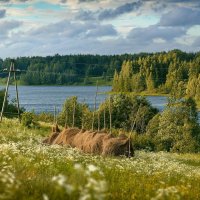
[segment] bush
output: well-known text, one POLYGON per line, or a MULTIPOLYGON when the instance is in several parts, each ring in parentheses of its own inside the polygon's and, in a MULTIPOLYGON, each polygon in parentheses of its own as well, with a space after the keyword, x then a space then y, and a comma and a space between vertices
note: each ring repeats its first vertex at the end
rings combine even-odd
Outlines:
POLYGON ((22 117, 21 120, 23 125, 30 128, 32 126, 37 126, 38 124, 36 121, 34 113, 30 112, 24 112, 21 117, 22 117))
POLYGON ((81 128, 83 124, 84 128, 90 129, 92 126, 92 112, 91 112, 86 104, 78 102, 78 98, 74 96, 73 97, 67 98, 63 106, 63 108, 61 112, 58 117, 58 123, 64 126, 65 124, 72 127, 73 126, 81 128), (73 120, 73 113, 75 114, 74 117, 74 123, 73 120), (74 109, 75 106, 75 111, 74 109))
POLYGON ((145 134, 140 134, 134 133, 132 137, 132 142, 134 150, 143 150, 154 151, 155 147, 155 145, 152 139, 149 135, 145 134))
POLYGON ((200 143, 200 128, 197 119, 197 113, 195 103, 192 99, 188 99, 184 100, 183 99, 174 101, 170 100, 168 106, 162 113, 155 116, 149 123, 147 127, 147 135, 152 138, 152 140, 155 146, 155 150, 159 151, 182 152, 180 153, 191 152, 195 152, 199 151, 200 143))
MULTIPOLYGON (((139 97, 131 95, 119 94, 120 95, 116 95, 112 96, 111 101, 112 127, 118 129, 118 128, 122 128, 125 130, 130 131, 132 128, 134 122, 134 125, 133 130, 134 130, 138 133, 143 133, 146 131, 146 127, 149 121, 158 113, 157 109, 152 107, 150 103, 143 97, 139 97)), ((106 127, 109 127, 109 99, 108 99, 103 103, 101 104, 99 109, 98 111, 100 115, 101 119, 101 124, 103 124, 104 120, 104 113, 105 111, 106 119, 106 127)))
POLYGON ((53 114, 49 113, 47 113, 43 112, 39 114, 35 114, 35 119, 38 121, 47 122, 48 123, 52 123, 54 121, 54 117, 53 114))

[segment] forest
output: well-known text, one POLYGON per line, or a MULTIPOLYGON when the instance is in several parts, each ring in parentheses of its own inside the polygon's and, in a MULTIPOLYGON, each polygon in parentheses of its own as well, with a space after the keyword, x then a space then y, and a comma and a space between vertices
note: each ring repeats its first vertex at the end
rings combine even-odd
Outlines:
MULTIPOLYGON (((64 85, 81 84, 88 85, 93 84, 90 79, 98 77, 102 80, 104 80, 107 82, 111 81, 114 73, 115 69, 120 70, 122 64, 124 60, 129 59, 133 59, 139 55, 130 55, 126 54, 122 55, 104 56, 96 55, 70 55, 62 56, 57 54, 53 56, 41 57, 20 57, 15 59, 15 68, 22 70, 18 75, 21 84, 26 85, 64 85)), ((4 60, 0 59, 0 71, 6 68, 8 69, 10 65, 10 57, 4 60)), ((5 72, 0 75, 1 78, 5 78, 7 75, 5 72)), ((94 85, 96 81, 95 79, 94 85)))
POLYGON ((148 94, 169 94, 174 97, 179 98, 186 97, 193 97, 198 103, 200 100, 200 53, 193 54, 189 53, 184 53, 178 50, 174 50, 167 53, 154 53, 156 54, 141 57, 131 60, 125 60, 122 65, 122 67, 119 72, 116 68, 113 81, 113 86, 112 90, 115 92, 133 92, 138 93, 145 92, 148 94))
MULTIPOLYGON (((184 85, 190 78, 190 83, 187 85, 196 85, 196 83, 200 69, 200 53, 186 53, 179 50, 173 50, 168 52, 152 53, 127 54, 119 55, 58 55, 42 57, 38 56, 32 57, 20 57, 15 59, 15 67, 21 71, 18 75, 21 84, 26 85, 70 85, 74 84, 79 85, 86 85, 95 84, 97 77, 104 85, 111 84, 115 72, 115 81, 113 87, 113 91, 138 91, 159 89, 159 91, 164 90, 168 92, 171 88, 176 78, 180 87, 184 85), (121 80, 118 85, 115 84, 119 75, 121 80), (125 86, 120 85, 123 80, 121 79, 125 79, 125 86), (130 68, 130 72, 123 68, 130 68), (138 82, 133 84, 132 82, 138 82)), ((10 58, 0 59, 0 71, 6 68, 8 69, 10 65, 10 58)), ((0 74, 0 78, 5 78, 8 74, 3 71, 0 74)), ((194 91, 190 91, 192 94, 194 91)))

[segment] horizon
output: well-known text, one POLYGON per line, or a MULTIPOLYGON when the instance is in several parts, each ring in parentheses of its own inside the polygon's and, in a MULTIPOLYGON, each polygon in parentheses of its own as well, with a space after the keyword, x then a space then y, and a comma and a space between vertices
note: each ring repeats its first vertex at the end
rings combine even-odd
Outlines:
POLYGON ((56 54, 63 55, 116 55, 127 54, 150 53, 169 51, 176 49, 190 53, 199 52, 200 48, 200 2, 197 0, 184 1, 178 0, 159 1, 157 0, 126 0, 122 1, 104 0, 42 0, 0 0, 0 38, 0 58, 32 57, 37 56, 45 57, 46 56, 52 56, 56 54))
POLYGON ((1 58, 0 56, 0 60, 1 59, 5 61, 7 59, 12 59, 10 60, 14 59, 14 60, 18 58, 27 58, 40 57, 44 58, 48 57, 61 56, 61 57, 68 56, 109 56, 107 57, 112 56, 122 56, 128 54, 126 55, 131 55, 148 54, 153 54, 166 53, 166 54, 172 51, 181 51, 183 53, 192 54, 196 54, 200 53, 200 49, 199 51, 190 51, 192 52, 183 51, 179 49, 171 49, 173 50, 165 51, 150 52, 146 52, 130 53, 114 54, 86 54, 82 53, 84 54, 79 53, 75 54, 61 54, 57 53, 50 55, 41 55, 27 56, 23 56, 11 57, 1 58))

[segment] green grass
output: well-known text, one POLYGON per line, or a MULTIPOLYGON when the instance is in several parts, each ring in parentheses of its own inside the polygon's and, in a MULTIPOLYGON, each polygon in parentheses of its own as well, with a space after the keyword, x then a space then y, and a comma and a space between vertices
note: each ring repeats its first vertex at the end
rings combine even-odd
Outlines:
POLYGON ((82 200, 87 199, 117 199, 121 200, 126 199, 150 199, 154 200, 161 199, 192 199, 200 199, 200 154, 176 154, 160 152, 161 153, 155 153, 140 151, 136 152, 135 157, 130 159, 122 157, 118 158, 96 156, 86 155, 74 149, 58 146, 46 146, 41 144, 42 139, 50 132, 50 124, 42 124, 40 129, 28 129, 19 124, 17 120, 5 120, 0 125, 0 199, 25 200, 49 199, 53 200, 60 199, 78 199, 82 200))

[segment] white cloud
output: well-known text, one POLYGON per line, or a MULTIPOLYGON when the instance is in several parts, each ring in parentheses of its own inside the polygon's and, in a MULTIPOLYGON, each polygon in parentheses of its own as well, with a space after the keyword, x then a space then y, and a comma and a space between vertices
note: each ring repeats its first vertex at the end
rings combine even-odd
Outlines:
POLYGON ((144 51, 157 51, 168 50, 178 48, 189 51, 198 49, 199 45, 199 11, 197 5, 198 1, 193 0, 189 3, 185 0, 171 0, 167 1, 161 0, 114 0, 42 0, 50 4, 48 9, 42 8, 38 8, 40 0, 9 0, 0 0, 1 9, 0 10, 0 26, 1 50, 0 57, 13 56, 38 55, 46 55, 59 53, 62 54, 79 53, 104 54, 130 53, 144 51), (55 5, 55 9, 51 8, 55 5))

